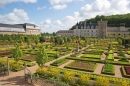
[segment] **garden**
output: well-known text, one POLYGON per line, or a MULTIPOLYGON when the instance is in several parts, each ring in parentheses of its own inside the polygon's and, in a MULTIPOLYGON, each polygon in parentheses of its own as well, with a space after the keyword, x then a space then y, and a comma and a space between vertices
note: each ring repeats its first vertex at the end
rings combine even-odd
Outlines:
POLYGON ((107 38, 89 38, 83 37, 85 38, 71 37, 49 36, 50 37, 32 36, 19 36, 15 38, 15 36, 13 36, 13 37, 10 41, 6 39, 8 38, 2 39, 0 37, 0 41, 5 42, 1 44, 0 45, 1 48, 0 53, 0 66, 6 66, 7 68, 7 60, 10 66, 10 70, 13 71, 17 72, 24 69, 24 63, 26 63, 27 67, 32 67, 36 65, 40 66, 34 74, 35 76, 51 80, 61 83, 63 83, 74 86, 78 85, 79 86, 130 86, 130 79, 129 81, 130 75, 130 49, 128 48, 124 48, 122 43, 119 40, 121 39, 107 38), (119 72, 121 76, 120 78, 116 78, 118 77, 117 71, 120 71, 119 72), (47 68, 45 63, 50 63, 47 68), (78 51, 77 48, 77 44, 78 46, 78 51), (69 55, 66 57, 64 56, 69 55), (78 40, 78 45, 77 43, 78 40), (8 44, 3 44, 6 43, 8 44))

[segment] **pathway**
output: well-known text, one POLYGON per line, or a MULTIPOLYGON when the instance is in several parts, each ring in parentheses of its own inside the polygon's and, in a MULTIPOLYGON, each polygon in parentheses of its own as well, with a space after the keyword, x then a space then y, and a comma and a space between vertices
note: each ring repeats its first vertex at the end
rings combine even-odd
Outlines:
POLYGON ((122 75, 120 70, 121 66, 117 65, 115 65, 115 76, 121 78, 122 78, 122 75))
MULTIPOLYGON (((11 85, 13 86, 18 85, 16 86, 21 85, 28 85, 35 86, 32 84, 27 83, 24 79, 24 70, 20 70, 22 71, 14 72, 10 72, 10 75, 9 76, 5 75, 0 75, 0 85, 12 86, 11 85)), ((28 67, 28 68, 32 73, 36 73, 35 72, 38 67, 38 65, 36 65, 32 67, 28 67)))
POLYGON ((101 74, 102 69, 104 65, 105 64, 97 63, 98 64, 94 72, 94 74, 101 74))

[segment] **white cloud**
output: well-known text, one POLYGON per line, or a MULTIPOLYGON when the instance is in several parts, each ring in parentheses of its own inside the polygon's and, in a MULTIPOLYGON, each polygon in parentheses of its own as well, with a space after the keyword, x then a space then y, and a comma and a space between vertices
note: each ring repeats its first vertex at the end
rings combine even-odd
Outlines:
POLYGON ((85 0, 49 0, 49 1, 52 6, 51 8, 50 6, 50 9, 61 10, 61 9, 65 9, 67 6, 66 2, 67 3, 74 2, 83 1, 85 0))
POLYGON ((13 12, 9 13, 10 14, 0 15, 0 23, 7 23, 11 24, 24 23, 28 21, 29 19, 29 18, 26 12, 22 9, 14 9, 13 12))
POLYGON ((2 7, 6 4, 14 2, 19 2, 30 3, 34 3, 38 1, 36 0, 0 0, 0 7, 2 7))
MULTIPOLYGON (((45 24, 50 28, 41 27, 43 28, 43 32, 54 32, 60 30, 66 30, 70 29, 73 25, 80 21, 84 21, 83 20, 92 18, 96 16, 97 15, 108 15, 119 14, 123 14, 130 13, 130 0, 95 0, 94 2, 90 4, 86 4, 85 6, 81 7, 82 8, 78 11, 73 13, 75 14, 72 16, 67 16, 60 20, 59 21, 62 23, 60 24, 53 23, 55 22, 58 20, 53 21, 50 22, 53 22, 49 24, 45 24)), ((51 4, 56 4, 65 3, 73 1, 74 0, 49 0, 54 2, 51 2, 51 4)))
POLYGON ((37 7, 37 10, 42 10, 46 8, 45 6, 41 7, 37 7))
POLYGON ((49 0, 51 5, 59 4, 63 4, 73 2, 83 1, 85 0, 49 0))
POLYGON ((52 6, 52 9, 59 10, 64 9, 68 6, 65 4, 61 5, 56 5, 52 6))

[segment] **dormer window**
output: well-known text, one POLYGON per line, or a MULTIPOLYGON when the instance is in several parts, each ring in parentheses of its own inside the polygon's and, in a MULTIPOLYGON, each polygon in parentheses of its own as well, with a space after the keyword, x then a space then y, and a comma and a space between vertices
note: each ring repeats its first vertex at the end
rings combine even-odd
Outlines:
POLYGON ((35 29, 35 26, 34 27, 35 29))

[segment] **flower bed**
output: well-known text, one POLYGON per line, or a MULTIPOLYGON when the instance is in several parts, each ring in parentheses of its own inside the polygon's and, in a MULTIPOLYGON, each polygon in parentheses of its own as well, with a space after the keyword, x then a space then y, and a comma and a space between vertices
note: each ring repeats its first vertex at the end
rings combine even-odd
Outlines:
POLYGON ((68 61, 66 58, 62 58, 62 59, 57 60, 50 65, 57 66, 58 66, 68 61))
POLYGON ((101 55, 91 54, 86 54, 81 57, 85 58, 88 57, 86 58, 91 58, 100 59, 101 57, 101 55))
POLYGON ((126 74, 130 75, 130 66, 125 66, 124 69, 125 67, 126 74))
POLYGON ((123 77, 130 78, 130 73, 129 75, 130 67, 130 66, 122 66, 121 69, 122 69, 122 73, 123 77))
POLYGON ((108 60, 114 60, 113 54, 108 54, 107 59, 108 60))
POLYGON ((109 54, 113 54, 113 50, 111 50, 110 49, 109 54))
POLYGON ((65 68, 76 69, 77 70, 86 71, 93 72, 95 69, 97 65, 95 62, 91 62, 81 61, 75 61, 69 64, 70 65, 65 66, 65 68))
POLYGON ((126 53, 130 55, 130 51, 126 51, 128 52, 126 53))
POLYGON ((102 70, 103 75, 104 74, 115 75, 115 71, 114 73, 115 70, 113 65, 111 64, 105 64, 105 65, 102 70))
POLYGON ((35 61, 35 55, 25 55, 27 56, 23 56, 21 59, 21 60, 30 61, 35 61))
POLYGON ((2 52, 4 53, 0 53, 0 56, 4 56, 2 57, 7 56, 8 56, 12 54, 12 52, 2 52))

